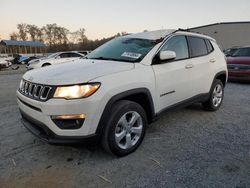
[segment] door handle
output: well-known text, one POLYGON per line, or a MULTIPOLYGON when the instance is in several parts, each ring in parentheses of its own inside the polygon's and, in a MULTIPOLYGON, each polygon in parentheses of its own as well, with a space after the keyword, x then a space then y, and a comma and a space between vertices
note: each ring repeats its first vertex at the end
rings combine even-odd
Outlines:
POLYGON ((185 66, 186 69, 190 69, 193 68, 193 64, 189 64, 185 66))
POLYGON ((210 59, 209 63, 210 62, 211 63, 215 63, 217 61, 214 59, 210 59))

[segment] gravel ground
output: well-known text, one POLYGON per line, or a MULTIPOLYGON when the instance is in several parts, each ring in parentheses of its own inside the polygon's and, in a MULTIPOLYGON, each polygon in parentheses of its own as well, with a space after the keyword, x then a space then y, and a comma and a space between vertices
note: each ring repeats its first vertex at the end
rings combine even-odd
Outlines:
POLYGON ((123 158, 116 158, 103 152, 100 147, 90 146, 53 146, 42 143, 27 131, 21 124, 15 97, 15 91, 22 75, 16 72, 12 74, 0 74, 0 173, 0 187, 21 187, 25 188, 34 187, 123 187, 233 187, 241 188, 250 187, 250 88, 250 84, 230 83, 226 87, 225 100, 220 110, 216 112, 205 112, 200 105, 193 105, 187 108, 167 113, 149 127, 143 143, 135 153, 123 158))

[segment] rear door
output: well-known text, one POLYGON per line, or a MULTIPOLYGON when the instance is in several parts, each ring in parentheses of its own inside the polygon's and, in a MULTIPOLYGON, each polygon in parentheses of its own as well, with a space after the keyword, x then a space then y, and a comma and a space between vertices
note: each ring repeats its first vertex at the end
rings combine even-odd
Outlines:
POLYGON ((172 61, 161 62, 156 64, 152 66, 155 73, 155 77, 156 83, 158 111, 160 111, 165 108, 184 100, 190 97, 192 89, 192 85, 189 71, 187 68, 190 62, 188 46, 186 36, 181 35, 177 35, 169 39, 163 46, 160 51, 174 51, 176 54, 176 59, 172 61))
POLYGON ((213 67, 215 62, 216 64, 216 60, 212 52, 213 52, 213 48, 210 41, 209 40, 194 36, 188 36, 188 42, 190 51, 190 55, 192 63, 192 67, 190 67, 190 73, 193 77, 190 77, 192 84, 192 96, 195 96, 201 94, 208 93, 211 85, 211 80, 213 77, 213 67))

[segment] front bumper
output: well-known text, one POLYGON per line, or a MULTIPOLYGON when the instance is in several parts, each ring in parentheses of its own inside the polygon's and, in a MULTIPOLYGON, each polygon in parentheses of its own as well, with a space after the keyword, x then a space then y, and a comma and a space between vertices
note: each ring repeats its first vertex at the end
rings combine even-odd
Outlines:
POLYGON ((104 108, 98 97, 92 97, 87 100, 83 99, 72 100, 58 99, 51 99, 45 102, 38 101, 27 97, 23 95, 17 90, 17 102, 20 110, 30 117, 38 122, 40 122, 56 135, 60 136, 75 137, 84 137, 95 134, 97 129, 102 112, 104 108), (80 128, 74 129, 63 129, 59 127, 52 121, 52 116, 63 115, 72 115, 74 114, 85 114, 86 116, 84 122, 80 128))
POLYGON ((36 120, 31 117, 27 114, 21 110, 20 111, 22 118, 22 122, 23 124, 30 132, 41 140, 47 143, 54 144, 71 144, 85 142, 83 143, 90 142, 96 142, 98 139, 98 135, 95 134, 87 136, 61 136, 57 135, 53 132, 45 125, 39 121, 36 120))

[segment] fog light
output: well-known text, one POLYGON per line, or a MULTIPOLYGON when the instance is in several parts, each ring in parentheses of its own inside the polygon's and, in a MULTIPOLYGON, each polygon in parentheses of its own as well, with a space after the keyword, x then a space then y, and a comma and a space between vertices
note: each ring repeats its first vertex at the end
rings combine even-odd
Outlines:
POLYGON ((63 120, 78 119, 85 119, 86 117, 86 115, 84 114, 79 114, 75 115, 57 115, 51 116, 51 119, 63 120))
POLYGON ((86 117, 86 115, 84 114, 79 114, 77 115, 57 115, 51 116, 52 121, 56 124, 58 128, 63 129, 77 129, 81 128, 83 124, 86 117))

